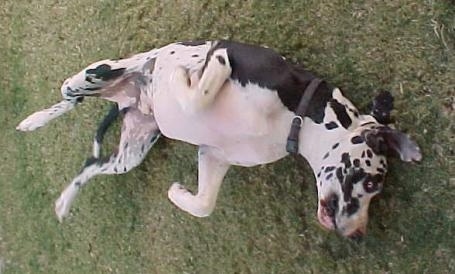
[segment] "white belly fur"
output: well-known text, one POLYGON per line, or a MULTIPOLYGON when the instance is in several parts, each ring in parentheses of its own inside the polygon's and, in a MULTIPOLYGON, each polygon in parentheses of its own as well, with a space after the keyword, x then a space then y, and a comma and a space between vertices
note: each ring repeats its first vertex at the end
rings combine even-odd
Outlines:
POLYGON ((172 45, 162 49, 159 54, 167 58, 158 57, 155 64, 154 77, 152 91, 154 113, 161 132, 167 137, 187 142, 196 145, 204 145, 217 148, 222 156, 231 164, 245 166, 251 166, 275 161, 287 155, 285 148, 286 140, 292 118, 292 113, 286 109, 279 99, 277 93, 260 87, 254 84, 249 84, 243 87, 238 83, 230 80, 223 87, 216 98, 213 105, 199 113, 190 115, 182 110, 176 98, 178 91, 174 90, 170 79, 173 72, 177 66, 183 66, 192 71, 198 70, 204 63, 197 63, 198 59, 190 56, 196 55, 204 57, 208 49, 205 45, 200 47, 186 47, 183 51, 180 47, 170 57, 168 52, 173 51, 177 45, 172 45))

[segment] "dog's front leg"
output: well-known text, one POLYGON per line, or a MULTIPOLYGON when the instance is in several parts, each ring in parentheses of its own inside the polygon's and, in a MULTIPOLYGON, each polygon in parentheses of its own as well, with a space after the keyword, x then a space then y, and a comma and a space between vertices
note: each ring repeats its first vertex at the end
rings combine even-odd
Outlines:
POLYGON ((188 190, 178 183, 174 183, 168 191, 168 197, 176 206, 196 217, 205 217, 210 215, 214 209, 218 193, 224 177, 230 165, 214 153, 213 148, 200 146, 198 154, 198 190, 196 195, 191 194, 188 190))

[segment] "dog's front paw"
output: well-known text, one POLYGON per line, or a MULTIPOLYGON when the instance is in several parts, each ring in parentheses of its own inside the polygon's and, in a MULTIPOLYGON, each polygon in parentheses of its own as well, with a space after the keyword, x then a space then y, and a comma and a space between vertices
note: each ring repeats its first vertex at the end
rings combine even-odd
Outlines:
POLYGON ((63 191, 58 199, 55 203, 55 212, 59 221, 62 222, 64 218, 68 216, 70 211, 71 206, 77 194, 77 189, 73 188, 75 187, 71 185, 68 188, 63 191))
POLYGON ((179 205, 182 205, 183 202, 184 201, 186 196, 186 200, 188 200, 188 196, 193 196, 185 187, 178 183, 173 183, 171 187, 169 188, 168 193, 168 198, 176 205, 180 208, 183 208, 179 205))
POLYGON ((206 217, 210 215, 213 210, 214 206, 208 203, 204 200, 196 196, 195 196, 179 183, 173 183, 168 192, 168 198, 178 207, 194 216, 199 217, 206 217))
POLYGON ((183 87, 188 88, 190 84, 189 81, 190 80, 186 69, 180 66, 178 67, 177 67, 171 75, 171 82, 177 85, 183 85, 183 87))

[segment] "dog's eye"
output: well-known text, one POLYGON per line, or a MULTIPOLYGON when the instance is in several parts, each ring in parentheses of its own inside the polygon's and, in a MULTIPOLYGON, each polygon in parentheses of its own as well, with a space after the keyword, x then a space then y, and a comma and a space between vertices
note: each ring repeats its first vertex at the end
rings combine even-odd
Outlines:
POLYGON ((382 187, 384 176, 381 174, 377 174, 372 176, 370 175, 369 174, 365 180, 364 179, 363 186, 364 188, 367 193, 370 193, 378 191, 382 189, 382 187))
POLYGON ((364 188, 367 193, 371 193, 376 191, 377 189, 377 183, 368 180, 363 183, 364 188))
POLYGON ((365 188, 368 190, 373 190, 375 186, 375 185, 372 181, 368 181, 367 183, 366 181, 365 188))
POLYGON ((368 193, 372 193, 377 191, 381 189, 382 188, 382 184, 378 182, 375 182, 370 180, 366 180, 363 184, 363 186, 366 192, 368 193))

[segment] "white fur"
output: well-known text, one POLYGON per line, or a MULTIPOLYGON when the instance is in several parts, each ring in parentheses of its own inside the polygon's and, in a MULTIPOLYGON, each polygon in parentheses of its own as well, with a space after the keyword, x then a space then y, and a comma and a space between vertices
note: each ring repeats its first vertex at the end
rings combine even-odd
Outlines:
POLYGON ((65 100, 58 103, 47 109, 33 113, 21 122, 16 128, 17 130, 22 131, 32 131, 43 126, 52 120, 58 117, 74 108, 74 103, 65 100))
POLYGON ((101 151, 100 143, 95 139, 93 143, 93 157, 95 158, 99 158, 100 156, 100 149, 101 151))
POLYGON ((198 162, 199 166, 198 183, 198 191, 196 195, 191 194, 188 190, 178 183, 173 183, 168 192, 169 199, 178 207, 194 216, 201 217, 205 217, 211 214, 215 207, 217 196, 224 177, 229 167, 227 163, 216 156, 216 152, 212 148, 200 147, 199 152, 199 157, 198 162))

